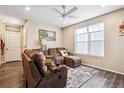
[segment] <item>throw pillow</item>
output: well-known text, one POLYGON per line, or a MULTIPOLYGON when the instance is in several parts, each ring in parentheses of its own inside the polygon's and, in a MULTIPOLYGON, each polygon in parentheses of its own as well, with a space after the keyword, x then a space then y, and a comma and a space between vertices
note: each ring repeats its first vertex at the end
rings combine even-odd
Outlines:
POLYGON ((67 56, 68 54, 66 50, 60 50, 61 55, 63 56, 67 56))

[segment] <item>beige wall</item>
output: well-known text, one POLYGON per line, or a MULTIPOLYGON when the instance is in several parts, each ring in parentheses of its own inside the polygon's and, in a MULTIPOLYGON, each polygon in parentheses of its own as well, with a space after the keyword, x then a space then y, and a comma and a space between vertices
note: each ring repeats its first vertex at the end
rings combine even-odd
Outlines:
POLYGON ((54 27, 48 26, 38 23, 30 21, 28 22, 27 31, 27 47, 28 49, 32 49, 41 48, 41 47, 39 43, 39 29, 41 29, 51 31, 55 31, 56 33, 56 41, 47 41, 47 44, 48 48, 55 47, 61 47, 62 45, 62 33, 61 29, 54 27))
POLYGON ((91 65, 93 66, 102 68, 117 72, 124 73, 124 36, 119 36, 118 30, 119 31, 118 27, 120 23, 120 22, 124 21, 124 9, 122 9, 117 11, 101 16, 88 20, 82 22, 71 26, 63 29, 63 46, 69 50, 73 52, 74 52, 74 33, 75 29, 80 27, 85 26, 96 23, 100 22, 104 22, 105 24, 105 33, 104 31, 105 37, 104 35, 105 39, 105 43, 104 47, 105 55, 104 57, 98 57, 85 55, 81 55, 81 57, 85 64, 91 65))

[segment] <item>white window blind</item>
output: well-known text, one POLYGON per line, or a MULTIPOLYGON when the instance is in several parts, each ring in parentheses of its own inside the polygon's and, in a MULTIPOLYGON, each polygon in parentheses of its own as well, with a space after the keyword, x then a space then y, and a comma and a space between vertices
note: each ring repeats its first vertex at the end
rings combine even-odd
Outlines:
POLYGON ((81 54, 85 54, 97 56, 104 56, 104 23, 102 22, 100 23, 99 23, 88 26, 80 28, 75 31, 75 52, 81 54))

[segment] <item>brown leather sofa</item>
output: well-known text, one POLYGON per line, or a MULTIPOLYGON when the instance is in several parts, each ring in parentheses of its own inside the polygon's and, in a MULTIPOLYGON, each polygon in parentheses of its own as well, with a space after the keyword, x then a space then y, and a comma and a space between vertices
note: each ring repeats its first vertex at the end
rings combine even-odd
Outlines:
POLYGON ((66 86, 67 76, 67 68, 64 66, 62 66, 58 69, 56 71, 52 71, 48 69, 44 77, 40 74, 40 69, 33 60, 31 60, 30 56, 32 55, 30 54, 34 52, 31 50, 27 50, 23 52, 22 55, 23 66, 25 79, 26 79, 26 87, 31 88, 62 88, 66 86))
POLYGON ((56 48, 49 48, 48 51, 48 55, 50 55, 55 64, 64 64, 64 57, 61 56, 59 52, 58 52, 56 48))
POLYGON ((68 66, 73 68, 76 67, 80 66, 81 64, 81 59, 79 57, 75 56, 74 57, 74 53, 73 55, 72 53, 67 51, 65 48, 61 47, 62 48, 49 48, 48 51, 48 55, 51 55, 52 60, 56 63, 54 64, 64 64, 68 66), (68 54, 69 55, 64 57, 60 54, 60 50, 66 50, 68 54))

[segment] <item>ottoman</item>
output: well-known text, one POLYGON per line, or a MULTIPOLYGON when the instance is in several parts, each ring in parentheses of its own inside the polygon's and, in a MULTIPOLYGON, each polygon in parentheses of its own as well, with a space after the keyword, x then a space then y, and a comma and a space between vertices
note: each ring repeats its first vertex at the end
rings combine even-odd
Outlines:
POLYGON ((75 56, 65 56, 64 59, 65 66, 66 65, 73 68, 77 67, 81 65, 81 59, 79 57, 75 56))

